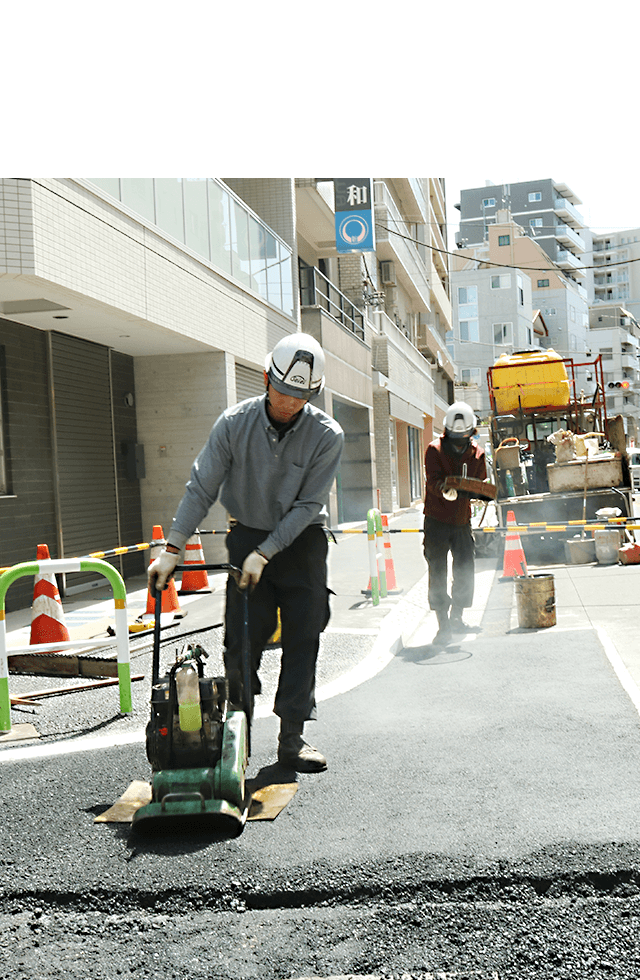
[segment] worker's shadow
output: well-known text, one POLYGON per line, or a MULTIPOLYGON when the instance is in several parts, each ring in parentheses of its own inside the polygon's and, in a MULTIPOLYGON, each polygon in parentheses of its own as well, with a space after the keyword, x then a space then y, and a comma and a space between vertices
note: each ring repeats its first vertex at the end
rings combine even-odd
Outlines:
POLYGON ((408 662, 428 666, 444 665, 466 660, 472 657, 471 651, 463 648, 464 639, 452 642, 445 647, 434 645, 430 643, 413 646, 403 646, 397 655, 408 662))

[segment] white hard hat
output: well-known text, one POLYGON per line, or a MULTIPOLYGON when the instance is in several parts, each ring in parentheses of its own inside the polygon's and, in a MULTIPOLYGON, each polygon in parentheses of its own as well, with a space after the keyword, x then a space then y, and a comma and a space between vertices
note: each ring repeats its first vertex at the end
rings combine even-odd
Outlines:
POLYGON ((324 386, 324 376, 325 356, 320 344, 310 335, 299 332, 290 335, 279 341, 265 360, 265 368, 270 383, 279 393, 300 398, 313 398, 320 394, 324 386))
POLYGON ((455 402, 448 409, 445 415, 444 422, 444 429, 447 436, 453 439, 458 439, 462 440, 470 437, 476 429, 477 421, 475 414, 469 405, 463 402, 455 402))

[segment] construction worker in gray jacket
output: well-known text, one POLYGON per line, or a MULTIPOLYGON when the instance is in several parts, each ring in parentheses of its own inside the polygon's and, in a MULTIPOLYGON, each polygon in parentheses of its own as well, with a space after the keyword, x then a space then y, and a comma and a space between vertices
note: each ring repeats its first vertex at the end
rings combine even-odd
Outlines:
MULTIPOLYGON (((264 375, 266 394, 243 401, 222 413, 213 426, 208 440, 196 459, 163 550, 148 569, 149 587, 166 588, 185 546, 217 499, 234 519, 226 540, 230 563, 241 569, 239 589, 250 588, 249 617, 254 695, 260 692, 259 668, 264 648, 276 629, 280 608, 282 657, 274 710, 281 720, 277 760, 298 771, 312 772, 326 769, 326 757, 303 739, 303 723, 316 718, 315 679, 320 635, 330 617, 326 576, 327 538, 325 532, 326 500, 340 462, 344 436, 337 421, 309 402, 320 394, 324 385, 324 351, 313 337, 298 332, 282 339, 266 358, 264 375)), ((227 584, 224 661, 233 700, 240 700, 243 599, 231 576, 227 584)))

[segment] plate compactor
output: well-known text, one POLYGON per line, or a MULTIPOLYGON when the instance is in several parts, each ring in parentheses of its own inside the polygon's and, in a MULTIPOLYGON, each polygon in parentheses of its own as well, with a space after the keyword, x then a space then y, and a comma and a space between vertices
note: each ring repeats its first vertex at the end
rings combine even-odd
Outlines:
MULTIPOLYGON (((206 678, 203 661, 209 655, 199 645, 185 645, 167 674, 160 679, 159 672, 161 592, 154 590, 155 610, 152 673, 151 716, 146 729, 146 751, 152 770, 152 801, 135 812, 132 825, 139 830, 156 830, 179 824, 228 836, 237 836, 243 831, 251 801, 245 785, 245 773, 250 752, 250 729, 253 711, 248 616, 248 587, 244 592, 241 703, 229 700, 229 682, 226 676, 206 678)), ((238 584, 240 571, 230 564, 203 566, 208 570, 227 570, 238 584)), ((176 571, 183 571, 185 566, 177 566, 176 571)))

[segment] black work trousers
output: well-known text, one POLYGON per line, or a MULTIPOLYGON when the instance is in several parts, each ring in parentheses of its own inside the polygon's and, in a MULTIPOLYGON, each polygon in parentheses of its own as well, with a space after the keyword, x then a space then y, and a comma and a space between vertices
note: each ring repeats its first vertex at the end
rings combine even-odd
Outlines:
MULTIPOLYGON (((327 625, 330 615, 326 577, 327 537, 321 525, 314 524, 309 526, 285 549, 274 556, 265 566, 259 582, 249 595, 248 612, 252 669, 253 695, 260 693, 261 687, 258 673, 264 648, 276 629, 278 607, 281 615, 281 667, 274 707, 275 714, 287 721, 302 722, 316 718, 315 683, 320 634, 327 625)), ((224 661, 231 686, 241 678, 241 657, 244 614, 244 599, 231 576, 227 583, 225 644, 224 661)), ((248 554, 261 544, 268 535, 267 531, 236 524, 229 532, 226 540, 230 563, 240 569, 248 554)))
POLYGON ((437 612, 446 613, 450 606, 460 610, 472 605, 474 592, 475 553, 473 536, 470 525, 452 525, 441 522, 425 516, 423 550, 429 569, 428 599, 430 607, 437 612), (448 557, 449 551, 452 555, 452 566, 453 578, 450 598, 447 587, 448 557))

